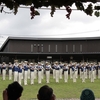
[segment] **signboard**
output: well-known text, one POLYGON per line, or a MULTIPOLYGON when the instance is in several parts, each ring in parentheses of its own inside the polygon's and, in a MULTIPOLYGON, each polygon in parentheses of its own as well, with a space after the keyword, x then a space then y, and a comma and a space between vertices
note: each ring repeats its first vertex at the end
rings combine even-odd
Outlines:
POLYGON ((52 56, 47 56, 48 59, 52 59, 52 56))

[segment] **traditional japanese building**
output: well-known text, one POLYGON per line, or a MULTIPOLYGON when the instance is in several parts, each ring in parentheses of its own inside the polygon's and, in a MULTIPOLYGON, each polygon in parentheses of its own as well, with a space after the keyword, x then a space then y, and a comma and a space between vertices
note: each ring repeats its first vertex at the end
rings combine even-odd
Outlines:
POLYGON ((100 61, 100 37, 96 37, 78 38, 44 38, 22 37, 8 37, 7 39, 2 46, 0 50, 0 62, 6 61, 7 62, 11 61, 12 62, 15 60, 13 59, 18 59, 20 61, 24 60, 33 61, 39 61, 43 60, 48 61, 46 60, 53 61, 68 61, 66 62, 75 61, 100 61))

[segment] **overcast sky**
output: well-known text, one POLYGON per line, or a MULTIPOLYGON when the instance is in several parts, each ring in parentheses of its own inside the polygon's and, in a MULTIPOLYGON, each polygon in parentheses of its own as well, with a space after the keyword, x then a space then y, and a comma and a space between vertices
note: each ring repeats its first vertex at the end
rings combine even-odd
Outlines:
MULTIPOLYGON (((52 37, 61 38, 67 38, 74 37, 72 38, 79 37, 95 37, 100 36, 100 17, 97 18, 97 17, 93 15, 92 17, 85 14, 84 12, 76 10, 73 10, 70 17, 70 20, 66 18, 66 14, 67 14, 66 10, 56 10, 55 14, 54 12, 54 17, 51 17, 50 14, 50 10, 48 10, 38 9, 39 13, 40 11, 40 16, 35 16, 35 18, 31 20, 30 11, 30 9, 26 8, 19 8, 18 11, 17 15, 12 14, 0 13, 0 45, 2 45, 2 44, 8 36, 12 36, 16 37, 20 36, 25 37, 49 37, 54 38, 52 37)), ((4 8, 4 10, 9 12, 9 9, 4 8)))

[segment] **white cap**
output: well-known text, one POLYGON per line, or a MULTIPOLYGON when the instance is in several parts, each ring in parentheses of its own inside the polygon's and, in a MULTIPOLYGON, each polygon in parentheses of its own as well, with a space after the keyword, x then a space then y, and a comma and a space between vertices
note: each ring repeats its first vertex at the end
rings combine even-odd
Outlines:
POLYGON ((41 62, 38 62, 38 64, 41 64, 41 62))
POLYGON ((32 65, 34 63, 29 63, 32 65))

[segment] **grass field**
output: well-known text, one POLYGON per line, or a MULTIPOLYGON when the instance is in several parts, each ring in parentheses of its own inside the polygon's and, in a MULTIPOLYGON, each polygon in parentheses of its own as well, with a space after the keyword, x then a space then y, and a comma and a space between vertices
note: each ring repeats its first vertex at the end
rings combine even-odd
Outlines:
MULTIPOLYGON (((37 81, 37 79, 35 79, 35 81, 34 85, 30 85, 30 80, 28 80, 28 85, 26 86, 22 85, 24 88, 23 94, 22 95, 21 100, 29 100, 33 98, 37 98, 37 93, 39 88, 44 85, 46 84, 53 88, 54 89, 54 93, 56 96, 56 98, 63 98, 63 99, 67 98, 71 99, 69 98, 80 98, 81 91, 86 88, 92 89, 94 93, 96 98, 100 98, 100 81, 99 79, 95 79, 95 82, 93 83, 90 82, 90 79, 86 79, 86 83, 82 83, 81 81, 82 80, 78 78, 76 83, 73 83, 72 79, 68 79, 68 83, 64 83, 63 78, 62 81, 61 79, 59 83, 55 83, 55 80, 51 78, 53 77, 51 76, 50 82, 48 85, 45 81, 45 76, 43 80, 42 79, 42 84, 38 84, 37 81)), ((0 95, 1 93, 0 98, 0 100, 2 100, 2 91, 7 87, 9 83, 13 82, 14 81, 9 81, 8 78, 8 76, 5 81, 2 80, 2 76, 0 76, 0 95)))

